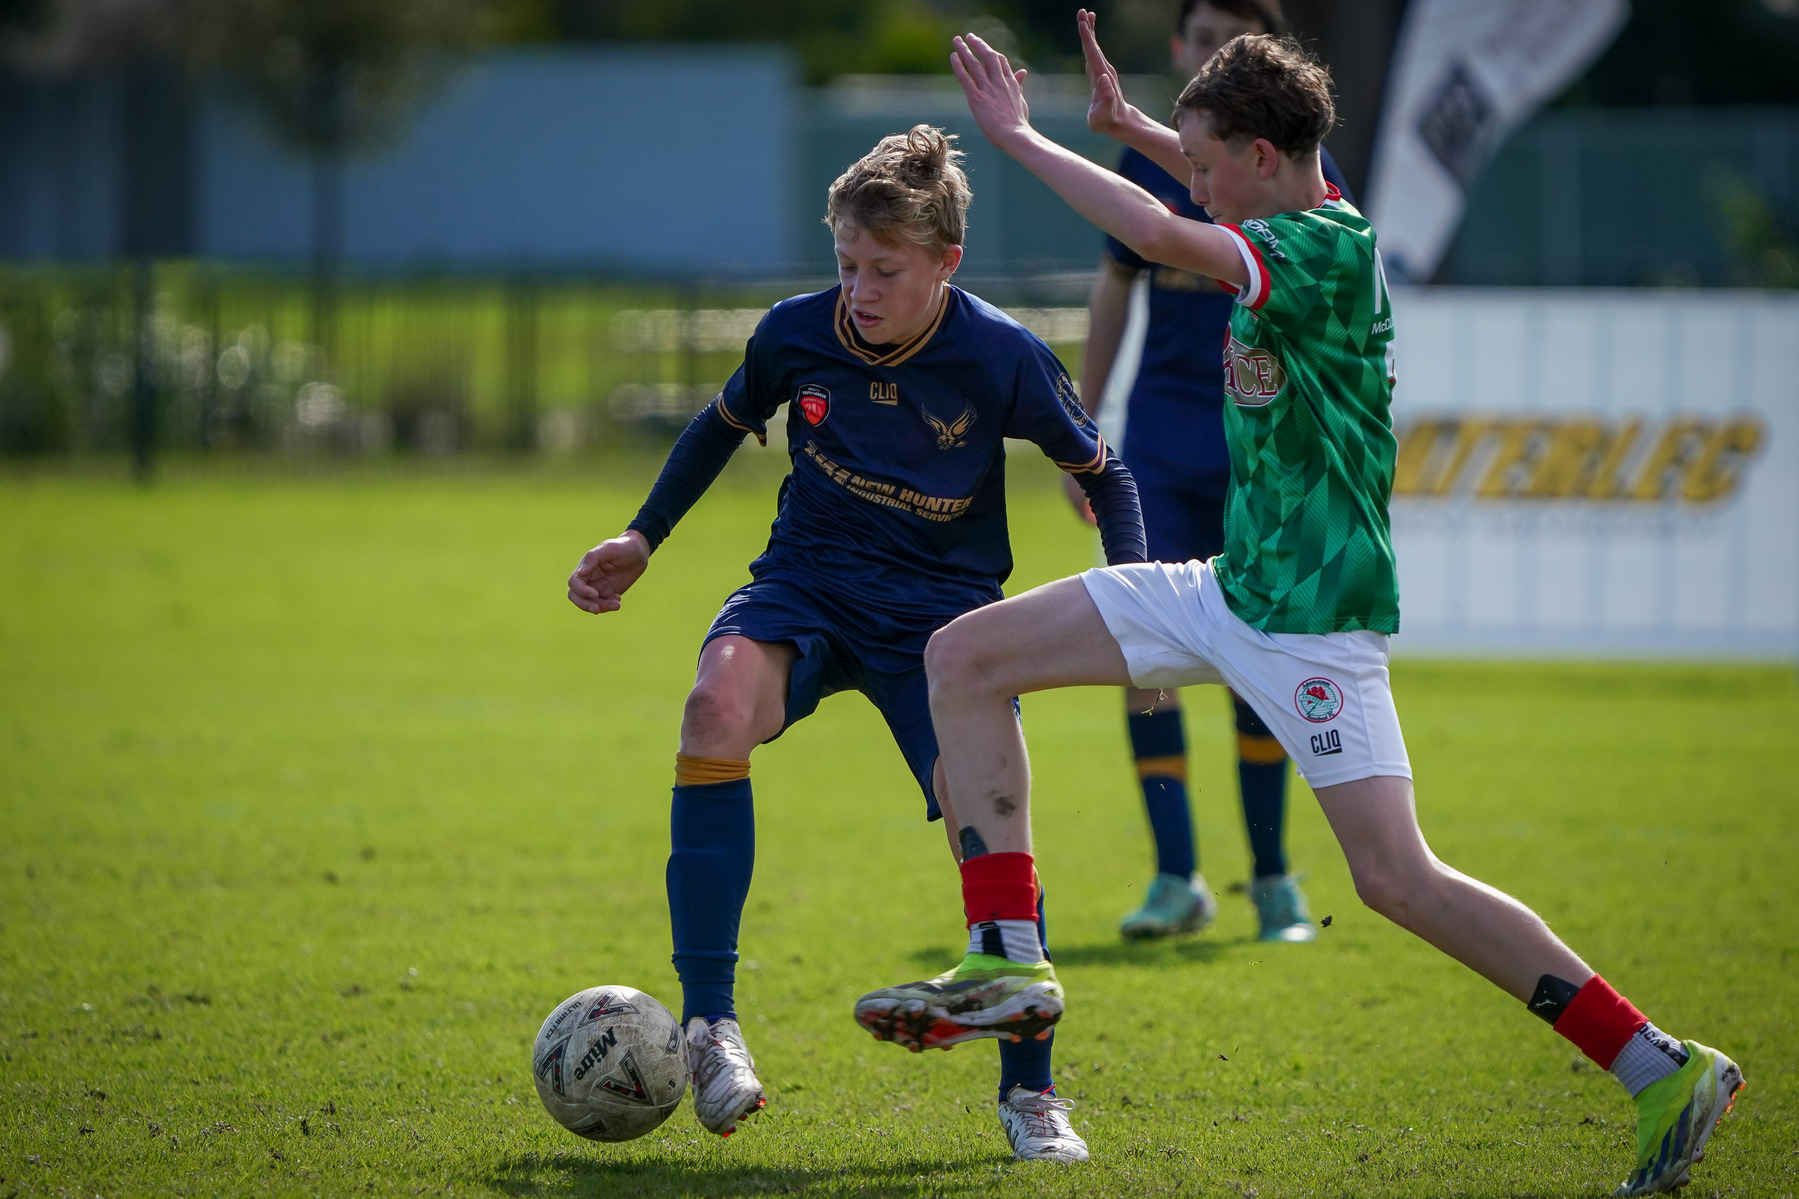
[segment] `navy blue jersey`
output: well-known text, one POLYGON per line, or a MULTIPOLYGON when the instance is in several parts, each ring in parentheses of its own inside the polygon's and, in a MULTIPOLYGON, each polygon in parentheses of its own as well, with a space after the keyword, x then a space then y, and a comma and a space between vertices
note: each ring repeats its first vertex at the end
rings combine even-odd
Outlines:
POLYGON ((760 435, 784 403, 791 461, 767 549, 751 566, 752 573, 802 574, 832 593, 875 609, 947 620, 997 597, 1012 568, 1005 509, 1003 437, 1027 439, 1068 472, 1092 474, 1106 470, 1108 453, 1062 365, 1042 341, 998 309, 951 285, 937 314, 918 335, 900 345, 870 346, 859 337, 837 288, 780 302, 763 318, 747 346, 744 361, 717 400, 718 413, 734 426, 760 435))
MULTIPOLYGON (((1223 345, 1236 292, 1224 290, 1211 278, 1145 260, 1117 239, 1106 237, 1106 253, 1122 267, 1150 273, 1148 320, 1140 365, 1128 401, 1128 418, 1120 454, 1129 465, 1158 466, 1214 477, 1221 495, 1228 479, 1229 461, 1223 435, 1223 345)), ((1192 201, 1188 185, 1174 178, 1140 152, 1126 148, 1117 172, 1151 193, 1177 215, 1211 223, 1204 209, 1192 201)), ((1322 152, 1323 176, 1347 194, 1341 175, 1327 150, 1322 152)))

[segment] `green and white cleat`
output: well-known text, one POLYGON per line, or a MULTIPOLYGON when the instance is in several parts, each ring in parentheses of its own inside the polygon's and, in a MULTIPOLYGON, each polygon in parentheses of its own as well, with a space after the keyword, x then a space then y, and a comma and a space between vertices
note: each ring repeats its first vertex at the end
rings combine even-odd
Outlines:
POLYGON ((1301 943, 1314 941, 1318 935, 1318 930, 1312 919, 1297 876, 1289 874, 1257 877, 1250 883, 1250 894, 1257 910, 1259 922, 1258 940, 1264 942, 1286 942, 1301 943))
POLYGON ((1736 1095, 1745 1085, 1740 1067, 1720 1052, 1692 1041, 1684 1041, 1689 1060, 1677 1072, 1647 1087, 1638 1096, 1638 1168, 1613 1192, 1616 1197, 1640 1196, 1671 1192, 1688 1184, 1690 1167, 1704 1159, 1707 1140, 1734 1104, 1736 1095))
POLYGON ((1201 930, 1213 922, 1217 913, 1217 904, 1202 876, 1196 873, 1190 879, 1171 874, 1158 874, 1151 883, 1144 903, 1138 910, 1124 917, 1120 923, 1120 932, 1127 940, 1154 939, 1201 930))
POLYGON ((955 969, 936 978, 887 988, 864 995, 855 1006, 855 1020, 878 1039, 900 1044, 916 1052, 983 1038, 1004 1038, 1015 1041, 1046 1038, 1064 1011, 1063 993, 1050 961, 1022 965, 1002 957, 969 953, 955 969))
POLYGON ((998 1105, 998 1114, 1016 1159, 1023 1161, 1083 1162, 1089 1160, 1089 1150, 1085 1141, 1073 1129, 1067 1114, 1073 1105, 1070 1101, 1057 1097, 1052 1090, 1040 1093, 1016 1084, 998 1105))

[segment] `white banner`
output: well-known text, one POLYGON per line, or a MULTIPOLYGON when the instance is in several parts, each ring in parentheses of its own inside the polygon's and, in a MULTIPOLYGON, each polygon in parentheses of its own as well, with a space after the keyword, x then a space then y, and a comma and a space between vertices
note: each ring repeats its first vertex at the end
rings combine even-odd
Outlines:
POLYGON ((1401 580, 1401 628, 1395 651, 1799 657, 1799 296, 1779 293, 1443 289, 1396 289, 1397 369, 1394 415, 1400 446, 1391 517, 1401 580))
POLYGON ((1386 102, 1369 177, 1370 217, 1380 235, 1383 256, 1395 279, 1428 280, 1435 270, 1460 221, 1467 187, 1510 130, 1575 76, 1609 45, 1628 16, 1627 0, 1411 0, 1390 65, 1386 102))

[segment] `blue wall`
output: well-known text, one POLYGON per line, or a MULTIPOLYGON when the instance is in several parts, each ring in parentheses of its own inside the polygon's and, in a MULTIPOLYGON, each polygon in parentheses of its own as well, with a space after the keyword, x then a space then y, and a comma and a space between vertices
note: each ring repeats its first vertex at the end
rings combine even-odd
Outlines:
MULTIPOLYGON (((693 51, 649 48, 632 51, 525 51, 488 55, 458 70, 423 106, 397 143, 351 157, 345 173, 345 252, 350 260, 371 264, 588 265, 667 268, 762 269, 791 262, 791 183, 795 173, 794 84, 789 60, 779 51, 757 48, 693 51)), ((310 203, 306 163, 270 136, 258 115, 223 92, 212 92, 200 111, 195 151, 199 169, 195 252, 208 258, 297 259, 309 253, 310 203)))
POLYGON ((0 257, 73 259, 109 256, 116 252, 122 229, 118 199, 122 162, 118 147, 121 112, 120 88, 112 82, 67 80, 34 82, 0 79, 0 257))
MULTIPOLYGON (((690 49, 639 47, 628 50, 533 50, 491 54, 457 68, 427 97, 397 139, 348 158, 344 178, 344 249, 351 262, 377 265, 536 266, 755 271, 786 266, 794 260, 794 184, 799 175, 795 75, 785 51, 761 47, 690 49)), ((118 87, 109 81, 14 82, 0 87, 0 256, 27 259, 105 258, 120 251, 122 126, 118 87)), ((256 107, 221 83, 193 96, 185 153, 169 156, 169 170, 186 171, 187 245, 159 247, 159 252, 255 261, 302 261, 310 254, 311 192, 306 158, 280 141, 256 107)))

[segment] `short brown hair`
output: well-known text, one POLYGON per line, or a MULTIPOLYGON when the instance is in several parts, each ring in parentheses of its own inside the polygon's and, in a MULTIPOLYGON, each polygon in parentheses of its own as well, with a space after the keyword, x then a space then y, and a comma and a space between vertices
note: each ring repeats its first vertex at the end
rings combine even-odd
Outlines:
POLYGON ((1221 140, 1264 139, 1289 156, 1302 157, 1316 150, 1336 121, 1329 70, 1291 38, 1246 34, 1227 42, 1184 88, 1176 102, 1172 121, 1176 126, 1187 113, 1205 112, 1211 117, 1213 134, 1221 140))
POLYGON ((919 124, 904 134, 889 135, 841 175, 829 188, 825 223, 835 232, 842 223, 857 225, 881 241, 891 244, 904 240, 939 250, 964 244, 972 194, 961 164, 964 154, 953 147, 957 137, 931 125, 919 124))

